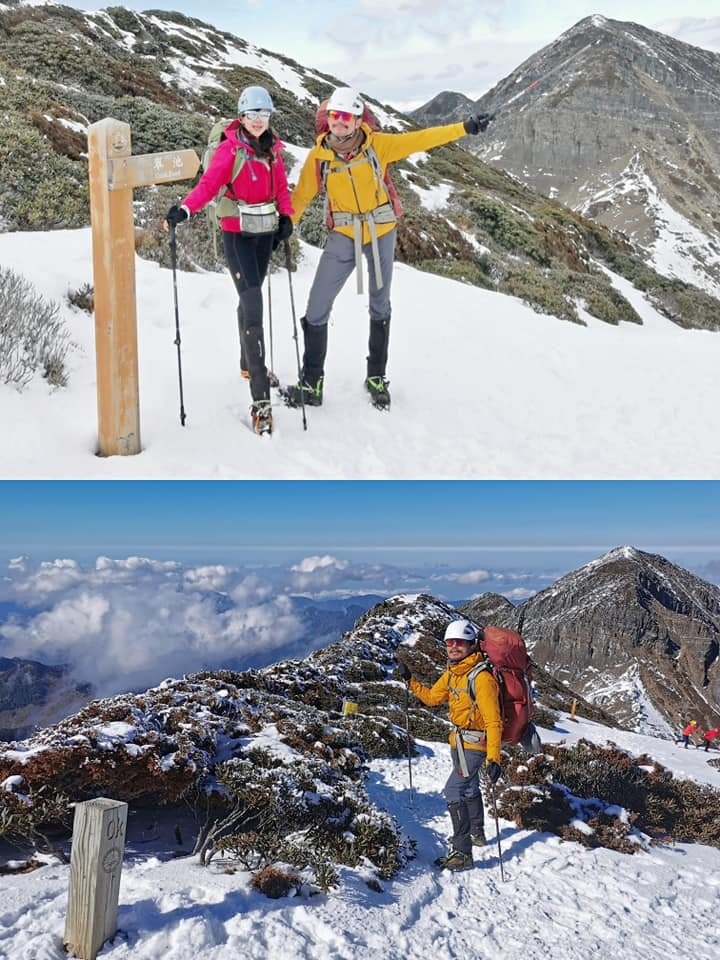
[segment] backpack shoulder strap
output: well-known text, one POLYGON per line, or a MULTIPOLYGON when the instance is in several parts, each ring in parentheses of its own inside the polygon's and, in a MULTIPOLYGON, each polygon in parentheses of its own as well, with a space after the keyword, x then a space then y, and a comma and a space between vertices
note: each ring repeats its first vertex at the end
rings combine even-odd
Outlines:
POLYGON ((242 169, 246 161, 247 157, 245 151, 240 148, 234 148, 234 156, 231 174, 229 180, 224 189, 228 189, 232 190, 232 185, 242 169))
POLYGON ((477 677, 484 671, 492 671, 492 666, 489 660, 486 659, 471 669, 467 676, 467 686, 468 694, 473 702, 474 704, 477 700, 475 688, 475 682, 477 677))

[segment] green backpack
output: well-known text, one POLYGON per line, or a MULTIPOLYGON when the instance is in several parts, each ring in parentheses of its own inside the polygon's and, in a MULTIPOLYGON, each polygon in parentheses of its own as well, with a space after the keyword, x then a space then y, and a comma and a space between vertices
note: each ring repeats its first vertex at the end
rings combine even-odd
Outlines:
MULTIPOLYGON (((231 216, 237 213, 237 206, 230 198, 226 198, 225 193, 237 177, 245 162, 246 155, 244 150, 238 149, 235 153, 235 158, 229 182, 221 187, 216 195, 206 207, 207 212, 208 226, 212 236, 214 252, 217 257, 217 232, 220 228, 220 217, 231 216)), ((223 118, 216 121, 210 129, 207 142, 201 161, 202 172, 207 171, 218 146, 225 138, 225 130, 233 119, 223 118)))

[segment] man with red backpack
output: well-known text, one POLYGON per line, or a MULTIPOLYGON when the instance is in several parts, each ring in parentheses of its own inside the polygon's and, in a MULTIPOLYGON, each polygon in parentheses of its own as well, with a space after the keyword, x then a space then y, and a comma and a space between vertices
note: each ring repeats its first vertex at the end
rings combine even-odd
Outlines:
POLYGON ((466 619, 457 619, 449 624, 444 635, 447 652, 447 669, 432 687, 428 688, 413 676, 405 663, 398 659, 398 672, 415 696, 429 707, 448 702, 450 720, 454 727, 449 736, 453 769, 442 791, 447 802, 453 830, 450 852, 434 861, 436 866, 453 871, 465 870, 473 867, 472 846, 485 845, 483 802, 479 784, 479 775, 482 768, 493 786, 501 775, 500 756, 502 729, 499 686, 491 670, 485 669, 476 672, 474 691, 470 691, 469 675, 483 663, 485 655, 477 648, 478 630, 466 619))
POLYGON ((296 224, 311 201, 322 190, 326 193, 329 234, 312 285, 302 326, 304 333, 304 357, 300 382, 283 390, 288 406, 322 405, 328 322, 336 297, 355 268, 358 275, 358 292, 362 294, 362 254, 368 262, 370 331, 365 385, 374 407, 387 410, 391 404, 386 376, 391 310, 390 296, 398 216, 386 178, 387 165, 419 151, 428 150, 485 130, 493 116, 481 113, 461 122, 404 133, 387 133, 372 129, 365 104, 357 92, 348 88, 337 88, 327 102, 328 131, 320 133, 303 166, 292 199, 296 224))

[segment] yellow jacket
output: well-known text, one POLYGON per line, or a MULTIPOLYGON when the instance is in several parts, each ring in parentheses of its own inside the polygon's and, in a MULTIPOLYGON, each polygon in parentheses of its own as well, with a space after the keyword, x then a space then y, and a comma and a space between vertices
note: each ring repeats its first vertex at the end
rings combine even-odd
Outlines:
MULTIPOLYGON (((450 665, 431 689, 413 677, 409 681, 410 688, 415 696, 428 706, 435 706, 445 702, 449 702, 449 716, 452 723, 461 729, 484 730, 486 734, 486 744, 464 741, 464 749, 486 750, 486 763, 493 761, 499 763, 502 733, 502 721, 500 711, 498 684, 490 671, 484 670, 475 677, 475 703, 468 692, 467 677, 471 670, 483 660, 483 655, 478 652, 470 655, 458 663, 450 665)), ((449 741, 452 748, 456 746, 456 735, 454 729, 450 734, 449 741)))
MULTIPOLYGON (((338 158, 334 151, 323 145, 326 133, 317 137, 315 146, 311 149, 302 168, 298 182, 292 194, 293 224, 298 222, 308 205, 321 189, 318 177, 319 164, 328 163, 326 187, 330 208, 332 212, 364 213, 389 202, 383 180, 378 183, 371 162, 360 163, 347 170, 334 172, 336 168, 345 166, 345 161, 338 158)), ((412 154, 450 143, 466 135, 463 122, 404 133, 392 133, 373 131, 366 123, 361 124, 366 138, 356 160, 372 146, 380 164, 383 178, 389 163, 405 158, 412 154)), ((395 228, 394 222, 376 225, 377 236, 382 236, 395 228)), ((352 238, 353 226, 337 226, 336 231, 352 238)), ((370 243, 369 226, 363 223, 363 243, 370 243)))

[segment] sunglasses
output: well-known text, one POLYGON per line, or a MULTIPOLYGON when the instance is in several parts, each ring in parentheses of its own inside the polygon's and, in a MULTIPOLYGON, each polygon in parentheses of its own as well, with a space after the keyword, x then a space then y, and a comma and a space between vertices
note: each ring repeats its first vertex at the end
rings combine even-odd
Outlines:
POLYGON ((459 639, 449 639, 445 641, 447 646, 458 645, 470 645, 467 640, 459 639))
POLYGON ((347 124, 351 122, 356 116, 348 111, 328 110, 328 119, 335 121, 341 121, 347 124))
POLYGON ((272 113, 272 111, 265 109, 251 109, 244 112, 243 116, 251 120, 270 120, 272 113))

